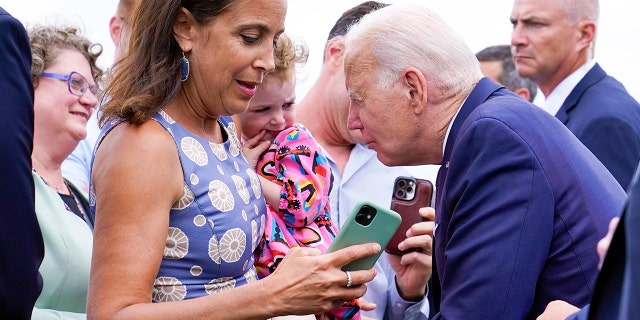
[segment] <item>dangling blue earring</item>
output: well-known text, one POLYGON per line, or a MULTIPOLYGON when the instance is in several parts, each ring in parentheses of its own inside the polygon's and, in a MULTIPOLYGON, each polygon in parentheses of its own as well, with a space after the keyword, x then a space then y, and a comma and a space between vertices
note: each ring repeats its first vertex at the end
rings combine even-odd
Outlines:
POLYGON ((190 70, 189 61, 186 57, 184 52, 182 52, 182 58, 180 59, 180 63, 181 81, 183 82, 187 80, 189 75, 190 70))

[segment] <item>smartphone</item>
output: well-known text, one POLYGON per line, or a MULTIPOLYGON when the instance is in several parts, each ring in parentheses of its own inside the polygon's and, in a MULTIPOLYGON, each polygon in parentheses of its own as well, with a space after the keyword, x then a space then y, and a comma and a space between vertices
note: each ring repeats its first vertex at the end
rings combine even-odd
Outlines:
POLYGON ((390 254, 399 255, 412 251, 419 251, 419 249, 413 249, 404 251, 398 250, 398 244, 406 239, 406 232, 413 224, 427 220, 420 216, 418 212, 419 208, 433 206, 433 184, 428 180, 410 177, 401 176, 396 178, 393 189, 391 204, 390 208, 401 215, 402 219, 402 223, 397 230, 384 250, 390 254))
MULTIPOLYGON (((402 219, 398 213, 368 201, 361 201, 356 206, 347 220, 337 234, 327 251, 327 253, 336 251, 349 246, 366 243, 376 242, 380 244, 381 248, 385 248, 394 233, 400 224, 402 219)), ((382 252, 353 261, 343 267, 342 270, 347 271, 364 270, 372 268, 382 252)))

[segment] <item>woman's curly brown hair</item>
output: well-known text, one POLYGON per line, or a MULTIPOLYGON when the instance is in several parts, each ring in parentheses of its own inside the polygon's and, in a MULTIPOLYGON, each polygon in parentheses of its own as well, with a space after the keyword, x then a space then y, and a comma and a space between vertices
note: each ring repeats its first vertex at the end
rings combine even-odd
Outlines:
POLYGON ((76 50, 82 54, 87 60, 91 66, 92 76, 96 84, 100 87, 104 76, 104 72, 97 64, 97 60, 103 51, 102 46, 98 43, 94 43, 82 36, 80 30, 74 27, 63 27, 39 25, 35 25, 27 28, 31 46, 32 58, 32 64, 31 77, 34 88, 38 86, 40 75, 58 56, 60 49, 69 49, 76 50))

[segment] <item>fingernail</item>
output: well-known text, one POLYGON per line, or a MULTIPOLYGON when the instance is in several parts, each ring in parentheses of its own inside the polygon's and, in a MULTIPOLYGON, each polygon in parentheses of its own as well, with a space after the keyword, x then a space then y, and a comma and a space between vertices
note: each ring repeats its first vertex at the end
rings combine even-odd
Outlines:
POLYGON ((375 242, 373 246, 375 251, 376 252, 377 252, 381 251, 381 247, 380 244, 376 243, 375 242))

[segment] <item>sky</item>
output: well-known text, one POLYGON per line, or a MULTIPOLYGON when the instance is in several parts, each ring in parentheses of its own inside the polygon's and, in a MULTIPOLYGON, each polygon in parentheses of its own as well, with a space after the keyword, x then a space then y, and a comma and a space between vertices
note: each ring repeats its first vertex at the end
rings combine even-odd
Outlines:
MULTIPOLYGON (((601 0, 600 18, 595 57, 608 74, 618 79, 636 99, 640 101, 640 64, 637 60, 640 53, 640 42, 637 38, 640 33, 640 3, 635 1, 617 0, 601 0)), ((0 5, 25 24, 52 23, 62 25, 71 24, 80 27, 88 38, 103 45, 104 51, 97 63, 106 68, 112 63, 114 47, 108 32, 108 23, 116 8, 118 0, 101 0, 97 1, 77 0, 0 0, 0 5)), ((476 52, 490 45, 510 43, 511 25, 509 21, 513 0, 387 0, 386 3, 420 3, 429 7, 444 18, 465 40, 472 51, 476 52)), ((324 46, 329 30, 344 11, 365 0, 289 0, 285 26, 288 33, 293 37, 304 40, 310 48, 309 61, 301 70, 296 91, 299 101, 313 84, 320 70, 324 46)))

